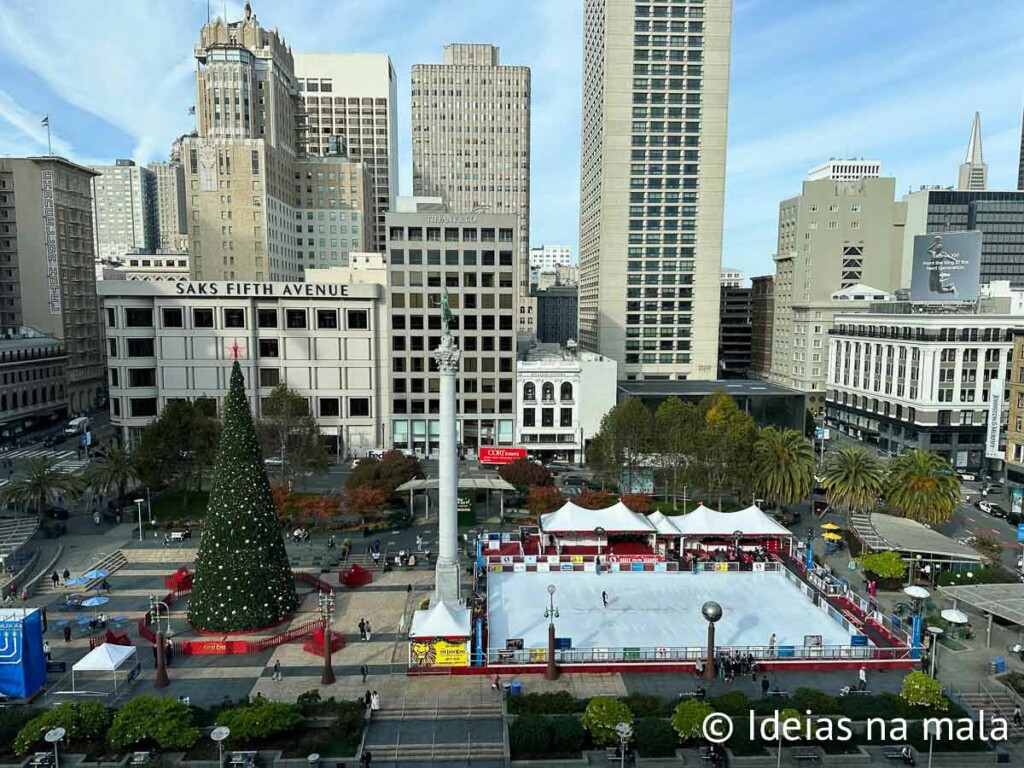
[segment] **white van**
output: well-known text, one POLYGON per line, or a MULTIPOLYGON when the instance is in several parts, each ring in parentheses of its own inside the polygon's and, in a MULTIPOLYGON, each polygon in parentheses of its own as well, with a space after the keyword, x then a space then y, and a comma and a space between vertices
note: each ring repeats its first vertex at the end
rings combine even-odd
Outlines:
POLYGON ((91 423, 90 417, 78 417, 70 420, 64 430, 64 434, 67 436, 73 436, 82 434, 87 430, 91 423))

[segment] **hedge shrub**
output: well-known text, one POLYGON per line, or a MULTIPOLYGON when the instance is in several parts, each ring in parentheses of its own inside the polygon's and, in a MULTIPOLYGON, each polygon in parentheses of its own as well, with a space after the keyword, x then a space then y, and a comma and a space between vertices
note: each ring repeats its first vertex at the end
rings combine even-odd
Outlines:
POLYGON ((231 745, 240 745, 271 737, 277 734, 295 729, 304 720, 300 708, 297 704, 288 704, 258 697, 253 703, 245 703, 222 712, 217 719, 217 725, 226 726, 231 730, 230 741, 231 745))
POLYGON ((636 718, 664 717, 671 714, 671 708, 666 705, 661 699, 653 695, 637 693, 633 693, 622 699, 636 718))
POLYGON ((582 724, 576 717, 568 716, 558 716, 550 719, 550 748, 552 753, 579 753, 583 748, 586 734, 582 724))
POLYGON ((587 701, 574 699, 568 691, 560 691, 548 693, 534 693, 508 698, 507 703, 509 714, 571 714, 584 712, 587 701))
POLYGON ((837 713, 839 709, 838 702, 836 698, 821 691, 803 687, 797 687, 793 693, 791 700, 792 707, 801 712, 809 710, 814 714, 832 714, 837 713))
POLYGON ((600 746, 618 743, 618 737, 615 729, 618 724, 623 722, 632 724, 634 717, 625 703, 607 696, 598 696, 591 699, 587 706, 582 718, 582 723, 584 727, 590 734, 594 742, 600 746))
POLYGON ((14 750, 20 754, 25 754, 45 744, 43 737, 46 732, 56 727, 63 727, 66 731, 65 745, 73 747, 102 739, 111 721, 111 712, 99 702, 81 701, 69 701, 35 716, 20 730, 14 742, 14 750))
POLYGON ((643 757, 669 757, 674 756, 677 743, 677 735, 670 723, 664 719, 656 718, 642 718, 636 722, 634 730, 634 742, 637 749, 643 757))
POLYGON ((193 725, 192 714, 188 706, 172 698, 159 698, 147 696, 140 696, 130 700, 118 711, 107 734, 107 740, 112 747, 123 748, 135 745, 152 746, 165 750, 184 750, 194 745, 199 737, 199 729, 193 725))
POLYGON ((530 713, 517 716, 512 723, 509 730, 509 738, 510 748, 514 755, 531 755, 546 756, 551 742, 551 726, 547 718, 541 715, 530 713))

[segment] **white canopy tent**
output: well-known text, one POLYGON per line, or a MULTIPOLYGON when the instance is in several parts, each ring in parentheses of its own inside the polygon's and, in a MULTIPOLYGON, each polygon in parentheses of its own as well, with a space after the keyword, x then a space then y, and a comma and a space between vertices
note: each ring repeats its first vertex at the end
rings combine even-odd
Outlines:
POLYGON ((659 511, 656 511, 647 516, 648 521, 654 525, 659 535, 664 536, 678 537, 682 535, 681 531, 674 524, 672 518, 669 518, 659 511))
POLYGON ((441 601, 426 610, 419 610, 414 612, 409 634, 410 639, 429 638, 469 637, 471 633, 471 611, 467 608, 441 601))
POLYGON ((621 502, 605 509, 593 510, 580 507, 569 501, 556 511, 542 516, 540 526, 543 533, 592 533, 602 528, 606 533, 656 533, 656 526, 642 515, 634 512, 621 502))
POLYGON ((76 673, 89 672, 109 672, 113 681, 115 693, 117 689, 117 672, 134 656, 134 663, 130 666, 127 679, 132 679, 140 665, 135 646, 127 646, 108 643, 103 643, 92 650, 72 666, 72 693, 77 692, 75 687, 76 673))
POLYGON ((776 536, 793 537, 794 534, 755 506, 731 513, 723 513, 701 505, 691 513, 673 518, 671 521, 678 532, 688 537, 701 536, 719 536, 730 537, 736 532, 741 532, 745 537, 758 536, 776 536))

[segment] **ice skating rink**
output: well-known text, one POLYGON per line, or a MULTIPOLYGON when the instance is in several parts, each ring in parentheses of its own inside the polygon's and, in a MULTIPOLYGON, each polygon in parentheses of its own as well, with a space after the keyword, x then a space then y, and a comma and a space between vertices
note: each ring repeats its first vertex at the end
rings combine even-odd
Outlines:
POLYGON ((707 639, 707 624, 701 615, 701 605, 710 599, 722 605, 724 617, 716 624, 716 644, 720 646, 767 646, 773 632, 778 646, 804 646, 804 635, 821 635, 824 646, 850 646, 850 635, 810 601, 779 572, 690 573, 686 572, 603 573, 577 572, 522 572, 518 573, 488 573, 488 649, 503 650, 508 638, 522 638, 524 648, 547 648, 547 620, 543 614, 549 603, 547 585, 556 585, 555 604, 561 616, 555 621, 558 638, 571 638, 573 649, 658 648, 703 647, 707 639), (601 591, 608 592, 608 607, 602 607, 601 591))

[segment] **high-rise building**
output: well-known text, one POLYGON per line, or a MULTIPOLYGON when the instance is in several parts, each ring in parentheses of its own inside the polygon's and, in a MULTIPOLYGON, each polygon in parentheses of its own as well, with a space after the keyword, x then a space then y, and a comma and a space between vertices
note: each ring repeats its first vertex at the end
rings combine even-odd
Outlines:
POLYGON ((538 289, 538 279, 541 272, 546 270, 557 271, 559 267, 569 267, 571 263, 571 246, 559 245, 540 245, 538 246, 531 246, 529 256, 529 280, 531 292, 538 289))
POLYGON ((981 191, 987 189, 987 165, 983 160, 980 120, 980 114, 976 112, 973 120, 971 133, 965 160, 959 167, 957 190, 981 191))
POLYGON ((975 230, 982 231, 980 284, 1006 280, 1018 287, 1024 286, 1024 191, 977 191, 925 188, 906 196, 906 222, 903 247, 903 273, 909 277, 912 262, 915 235, 975 230))
POLYGON ((727 285, 723 283, 721 290, 720 314, 719 363, 720 376, 725 378, 746 376, 751 366, 752 320, 751 288, 738 285, 727 285))
POLYGON ((373 186, 367 164, 340 156, 318 156, 312 155, 295 162, 296 188, 295 192, 297 253, 302 269, 338 267, 348 265, 351 253, 370 251, 375 222, 373 203, 374 197, 373 186))
POLYGON ((442 328, 441 307, 442 289, 447 289, 454 320, 452 331, 462 353, 457 379, 458 440, 464 450, 474 453, 480 445, 513 445, 515 420, 515 360, 517 335, 513 320, 517 301, 517 217, 511 213, 451 213, 439 198, 399 198, 393 211, 387 214, 391 309, 391 431, 393 448, 414 450, 418 455, 432 455, 438 451, 440 435, 440 378, 433 353, 440 343, 442 328))
POLYGON ((197 62, 197 135, 182 138, 182 158, 189 204, 189 226, 192 277, 197 280, 233 280, 284 281, 301 279, 302 273, 297 251, 295 188, 304 172, 296 168, 299 97, 291 51, 278 33, 261 27, 247 2, 244 20, 229 23, 219 18, 203 26, 195 51, 197 62))
POLYGON ((165 253, 186 253, 188 249, 187 207, 186 203, 184 170, 180 162, 153 162, 146 167, 153 174, 156 204, 157 251, 165 253))
POLYGON ((721 287, 727 287, 736 288, 743 287, 746 279, 742 271, 729 267, 723 267, 721 271, 721 287))
POLYGON ((571 340, 575 341, 578 335, 577 325, 578 307, 578 290, 576 286, 563 286, 555 285, 534 293, 537 308, 536 321, 536 337, 539 343, 556 343, 564 346, 571 340))
POLYGON ((0 334, 20 337, 23 326, 63 340, 67 358, 67 405, 74 414, 95 408, 105 388, 103 343, 96 292, 92 184, 96 172, 57 156, 29 158, 0 158, 0 263, 5 268, 0 271, 0 334))
POLYGON ((585 0, 580 235, 580 345, 616 360, 620 377, 631 379, 714 379, 717 374, 718 334, 732 0, 686 0, 658 5, 632 0, 585 0))
POLYGON ((92 193, 95 247, 96 258, 103 262, 119 261, 128 253, 141 253, 152 252, 158 244, 156 186, 154 173, 145 167, 137 166, 132 160, 118 159, 114 165, 92 166, 97 175, 92 180, 92 193))
POLYGON ((895 201, 895 178, 864 178, 854 181, 804 180, 801 195, 780 202, 777 251, 775 259, 773 336, 769 380, 808 393, 808 408, 819 411, 824 401, 824 386, 828 360, 827 332, 833 315, 848 297, 833 298, 837 292, 856 288, 855 295, 880 294, 886 295, 902 287, 902 248, 906 204, 895 201))
POLYGON ((294 60, 305 131, 301 137, 303 154, 311 156, 342 155, 355 162, 364 162, 369 170, 371 194, 366 195, 375 219, 366 224, 369 248, 383 253, 385 243, 384 216, 392 207, 398 191, 397 75, 387 54, 363 53, 295 53, 294 60))
POLYGON ((529 298, 530 132, 531 75, 529 67, 501 65, 498 47, 484 44, 450 44, 445 46, 443 64, 414 64, 411 75, 412 113, 413 195, 441 197, 453 213, 511 214, 517 216, 517 252, 518 330, 528 331, 533 328, 532 302, 529 298))
POLYGON ((767 378, 770 371, 774 317, 774 275, 753 277, 751 281, 751 373, 758 378, 767 378))
POLYGON ((831 158, 807 173, 806 180, 813 181, 826 179, 836 181, 857 181, 863 178, 876 178, 880 176, 881 166, 880 161, 857 158, 844 159, 831 158))

